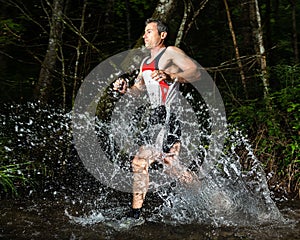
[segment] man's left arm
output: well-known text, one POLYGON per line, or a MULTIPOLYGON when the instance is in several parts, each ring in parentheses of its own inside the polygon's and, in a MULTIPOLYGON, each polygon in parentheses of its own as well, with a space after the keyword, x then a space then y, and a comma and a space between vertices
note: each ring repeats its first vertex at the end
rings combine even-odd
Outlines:
POLYGON ((183 83, 189 82, 193 82, 199 80, 201 75, 199 67, 195 62, 195 61, 188 56, 180 49, 176 47, 172 46, 168 47, 168 53, 173 63, 181 70, 178 72, 172 72, 171 68, 169 73, 166 69, 166 73, 170 75, 170 77, 173 81, 177 81, 183 83))

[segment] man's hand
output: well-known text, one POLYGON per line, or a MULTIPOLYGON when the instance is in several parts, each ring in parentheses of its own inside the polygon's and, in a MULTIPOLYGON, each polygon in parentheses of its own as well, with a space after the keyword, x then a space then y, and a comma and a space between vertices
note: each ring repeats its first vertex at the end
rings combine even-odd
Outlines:
POLYGON ((127 90, 127 82, 122 78, 118 78, 113 84, 113 90, 117 91, 122 94, 125 94, 127 90))
POLYGON ((175 79, 172 75, 174 74, 170 74, 162 70, 156 70, 152 72, 151 77, 156 81, 161 82, 159 81, 164 81, 168 83, 172 83, 176 80, 175 79))

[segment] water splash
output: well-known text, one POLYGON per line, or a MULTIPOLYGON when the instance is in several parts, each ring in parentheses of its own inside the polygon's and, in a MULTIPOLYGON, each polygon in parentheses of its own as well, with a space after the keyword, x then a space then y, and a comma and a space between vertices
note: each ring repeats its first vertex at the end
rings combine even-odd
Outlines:
POLYGON ((260 163, 254 155, 250 145, 245 137, 237 129, 229 128, 226 139, 228 139, 225 148, 227 148, 218 160, 210 172, 203 177, 200 182, 192 186, 183 186, 179 183, 174 187, 171 194, 167 191, 161 189, 158 193, 163 200, 164 198, 164 204, 158 207, 154 212, 158 213, 150 218, 154 221, 165 221, 173 223, 209 223, 218 226, 251 226, 285 221, 282 216, 274 201, 271 198, 264 172, 260 163), (245 156, 240 156, 242 151, 245 156))
MULTIPOLYGON (((205 223, 216 225, 236 225, 241 226, 270 223, 283 220, 282 216, 273 200, 271 199, 265 174, 260 163, 253 153, 250 143, 238 129, 231 126, 227 126, 225 147, 221 149, 220 157, 204 168, 202 163, 210 159, 206 146, 211 135, 210 122, 205 106, 198 106, 199 111, 194 114, 186 114, 186 111, 192 111, 190 104, 179 113, 184 117, 183 128, 189 131, 183 131, 183 137, 181 158, 185 166, 191 168, 199 180, 197 184, 186 186, 166 175, 161 170, 152 170, 152 173, 160 175, 160 182, 151 182, 153 194, 160 204, 148 209, 143 209, 148 221, 156 221, 174 224, 205 223), (196 134, 190 136, 191 131, 196 134)), ((72 137, 70 122, 70 114, 52 109, 42 109, 36 104, 29 103, 24 106, 7 106, 6 112, 1 115, 2 126, 1 137, 7 141, 2 141, 2 145, 5 155, 4 159, 17 163, 25 157, 34 161, 41 161, 49 166, 59 165, 59 170, 64 169, 65 163, 76 155, 72 146, 72 137)), ((106 148, 106 152, 115 166, 115 172, 122 168, 130 176, 130 164, 128 160, 134 153, 137 147, 129 144, 134 137, 132 129, 128 123, 132 116, 131 106, 125 100, 125 104, 117 105, 113 116, 109 122, 94 121, 95 125, 95 132, 99 138, 99 144, 106 148), (121 123, 118 119, 122 119, 121 123)), ((66 215, 74 222, 81 224, 93 224, 115 218, 125 212, 127 208, 118 206, 119 202, 113 204, 111 199, 107 197, 108 193, 104 191, 102 194, 106 203, 104 207, 94 206, 98 210, 93 210, 87 214, 74 218, 67 211, 66 215)), ((153 201, 153 197, 149 195, 145 201, 153 201)), ((80 178, 75 179, 75 183, 80 182, 80 178)), ((65 191, 61 185, 59 192, 65 191)), ((53 189, 53 194, 57 193, 57 189, 53 189)), ((93 196, 97 198, 101 196, 93 196)))
MULTIPOLYGON (((228 126, 224 136, 226 140, 224 146, 216 147, 215 151, 219 152, 217 160, 207 149, 210 142, 212 133, 211 128, 212 123, 206 105, 197 105, 197 111, 183 98, 176 112, 182 118, 182 148, 180 160, 184 167, 191 168, 197 179, 194 183, 187 186, 169 177, 162 171, 152 171, 150 175, 150 189, 159 196, 163 203, 155 208, 152 212, 145 210, 149 216, 148 221, 166 222, 175 224, 198 223, 209 223, 217 226, 222 225, 245 226, 270 223, 284 220, 273 200, 271 199, 265 174, 261 164, 254 154, 250 144, 243 134, 236 127, 228 126)), ((116 170, 125 165, 121 161, 125 159, 126 170, 130 169, 128 159, 135 154, 138 148, 134 141, 135 135, 131 124, 132 118, 136 113, 133 109, 137 109, 135 101, 133 107, 130 99, 123 98, 121 103, 117 104, 109 123, 97 122, 99 130, 105 129, 105 134, 109 136, 104 142, 109 153, 115 153, 109 157, 116 163, 116 170)), ((156 134, 154 129, 153 138, 156 134)))
POLYGON ((66 208, 65 210, 65 215, 69 218, 71 222, 82 225, 82 226, 93 225, 97 223, 101 223, 105 221, 105 218, 101 212, 93 211, 88 215, 86 215, 78 217, 70 214, 66 208))

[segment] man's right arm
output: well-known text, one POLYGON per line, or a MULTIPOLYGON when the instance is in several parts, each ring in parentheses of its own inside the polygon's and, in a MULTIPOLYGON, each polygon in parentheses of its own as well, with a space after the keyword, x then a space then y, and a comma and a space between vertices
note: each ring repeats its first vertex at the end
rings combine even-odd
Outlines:
POLYGON ((142 74, 142 72, 140 72, 136 79, 135 78, 135 82, 134 85, 130 88, 129 93, 135 96, 138 95, 145 90, 145 86, 144 81, 142 74))
POLYGON ((141 71, 137 77, 136 76, 135 82, 129 89, 127 83, 123 78, 121 78, 117 79, 114 83, 113 85, 113 89, 116 91, 117 91, 122 94, 128 93, 129 94, 134 96, 138 96, 145 88, 144 81, 141 73, 141 71))

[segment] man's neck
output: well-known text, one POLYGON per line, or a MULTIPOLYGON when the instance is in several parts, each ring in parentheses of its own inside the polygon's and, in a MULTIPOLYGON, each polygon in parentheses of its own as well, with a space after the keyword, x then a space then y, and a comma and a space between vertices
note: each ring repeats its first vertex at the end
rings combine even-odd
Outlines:
POLYGON ((151 49, 150 54, 151 54, 151 58, 153 58, 161 51, 165 48, 165 45, 161 45, 157 46, 151 49))

